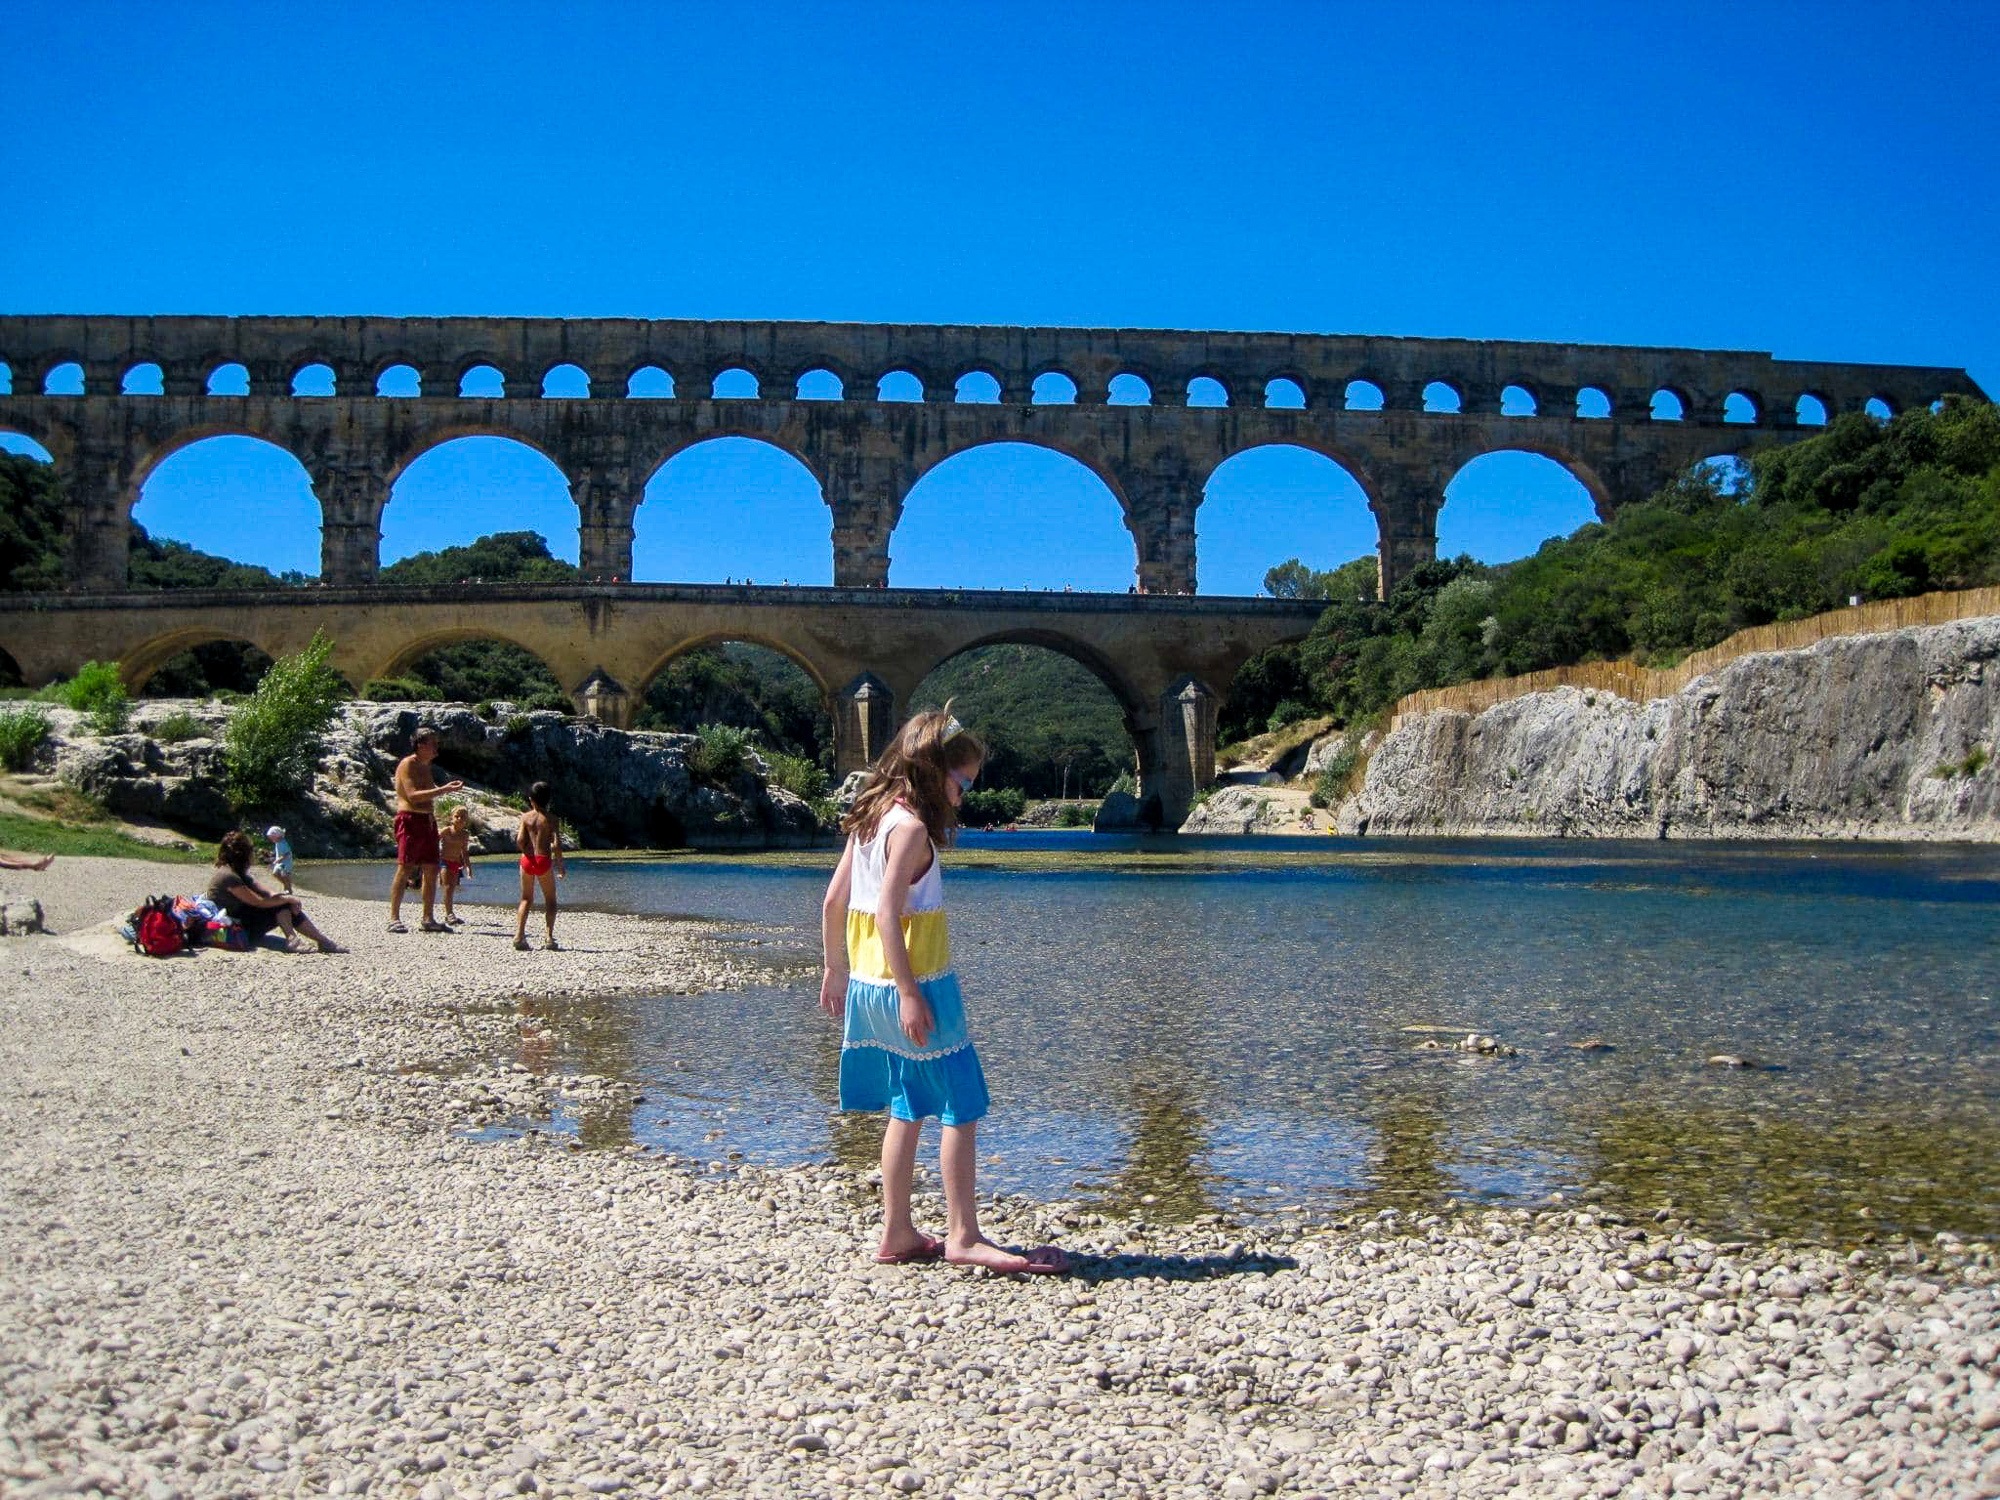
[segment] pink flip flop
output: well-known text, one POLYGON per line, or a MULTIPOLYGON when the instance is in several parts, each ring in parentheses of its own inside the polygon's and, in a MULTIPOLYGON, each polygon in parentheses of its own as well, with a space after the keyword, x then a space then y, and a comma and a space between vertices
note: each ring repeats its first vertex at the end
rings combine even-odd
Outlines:
POLYGON ((1006 1247, 993 1246, 1020 1259, 1024 1264, 1006 1268, 995 1267, 976 1262, 951 1262, 965 1269, 983 1272, 988 1275, 999 1276, 1027 1275, 1032 1276, 1066 1274, 1073 1269, 1073 1261, 1066 1251, 1054 1245, 1045 1245, 1025 1250, 1017 1250, 1006 1247))
POLYGON ((1056 1246, 1047 1245, 1021 1252, 1027 1264, 1012 1274, 1039 1275, 1057 1275, 1066 1273, 1073 1267, 1068 1253, 1056 1246))
POLYGON ((945 1241, 924 1236, 919 1246, 908 1251, 891 1254, 877 1253, 874 1257, 875 1263, 883 1265, 898 1265, 930 1263, 940 1260, 944 1255, 945 1241))

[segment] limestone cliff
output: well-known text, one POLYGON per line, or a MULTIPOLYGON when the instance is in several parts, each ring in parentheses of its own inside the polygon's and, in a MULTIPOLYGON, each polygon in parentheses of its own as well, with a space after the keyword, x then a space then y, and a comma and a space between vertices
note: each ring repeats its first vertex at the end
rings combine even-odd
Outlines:
POLYGON ((1569 688, 1514 699, 1478 714, 1438 712, 1402 724, 1375 750, 1360 791, 1338 809, 1341 831, 1374 834, 1500 834, 1598 837, 2000 839, 2000 770, 1990 759, 2000 738, 2000 617, 1827 640, 1807 649, 1745 656, 1674 694, 1645 704, 1569 688))

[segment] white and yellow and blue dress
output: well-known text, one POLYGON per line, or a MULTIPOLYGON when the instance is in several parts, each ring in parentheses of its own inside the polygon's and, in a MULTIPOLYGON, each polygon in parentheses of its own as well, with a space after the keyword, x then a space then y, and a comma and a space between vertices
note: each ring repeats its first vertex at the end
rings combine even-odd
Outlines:
POLYGON ((850 863, 850 892, 845 931, 849 966, 839 1084, 842 1110, 876 1112, 886 1108, 895 1119, 914 1122, 934 1117, 947 1126, 969 1124, 984 1117, 990 1107, 986 1083, 968 1027, 962 994, 952 967, 940 865, 935 845, 929 866, 909 890, 901 927, 914 975, 933 1015, 934 1027, 924 1047, 915 1047, 901 1029, 899 993, 883 952, 877 915, 886 869, 889 834, 904 823, 922 821, 900 802, 885 814, 869 840, 856 843, 850 863))

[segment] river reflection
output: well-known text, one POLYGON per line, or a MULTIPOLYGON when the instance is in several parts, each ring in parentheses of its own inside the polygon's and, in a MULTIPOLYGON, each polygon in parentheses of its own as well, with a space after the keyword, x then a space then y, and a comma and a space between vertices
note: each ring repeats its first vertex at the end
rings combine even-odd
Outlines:
MULTIPOLYGON (((2000 1224, 2000 852, 1980 849, 1201 840, 1101 844, 1059 839, 973 842, 947 863, 955 945, 996 1107, 982 1134, 982 1185, 1167 1219, 1417 1210, 1456 1200, 1539 1204, 1557 1195, 1645 1211, 1668 1205, 1724 1234, 1790 1233, 1843 1241, 1873 1230, 1992 1234, 2000 1224), (1517 1056, 1473 1057, 1449 1045, 1470 1029, 1499 1037, 1517 1056), (1720 1052, 1759 1064, 1742 1070, 1707 1063, 1720 1052), (1415 1026, 1450 1028, 1433 1051, 1415 1026)), ((532 1068, 601 1073, 633 1082, 647 1100, 563 1122, 593 1148, 647 1141, 694 1157, 874 1164, 880 1126, 834 1112, 839 1042, 807 977, 829 852, 775 859, 576 863, 566 894, 583 905, 735 918, 781 940, 748 951, 774 959, 770 983, 722 996, 525 1006, 519 1061, 532 1068)), ((371 893, 380 873, 321 869, 314 884, 371 893)))

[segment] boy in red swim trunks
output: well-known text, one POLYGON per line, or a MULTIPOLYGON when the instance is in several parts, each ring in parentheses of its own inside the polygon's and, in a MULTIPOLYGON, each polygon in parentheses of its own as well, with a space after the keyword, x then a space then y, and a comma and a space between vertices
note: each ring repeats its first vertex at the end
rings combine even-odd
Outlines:
POLYGON ((529 792, 530 808, 521 818, 517 842, 520 852, 521 890, 514 947, 525 952, 529 947, 525 934, 528 917, 534 905, 535 888, 538 881, 544 899, 547 934, 543 946, 547 951, 559 949, 553 933, 557 910, 555 879, 566 874, 558 826, 548 812, 553 790, 547 782, 535 782, 529 792))
POLYGON ((462 789, 463 782, 455 779, 442 785, 436 783, 431 767, 440 749, 436 730, 427 726, 415 730, 412 753, 398 762, 394 780, 397 803, 395 826, 397 869, 391 886, 389 932, 406 933, 400 914, 404 891, 413 882, 420 884, 423 910, 422 931, 446 933, 451 929, 434 918, 439 856, 439 832, 432 805, 439 796, 462 789))

